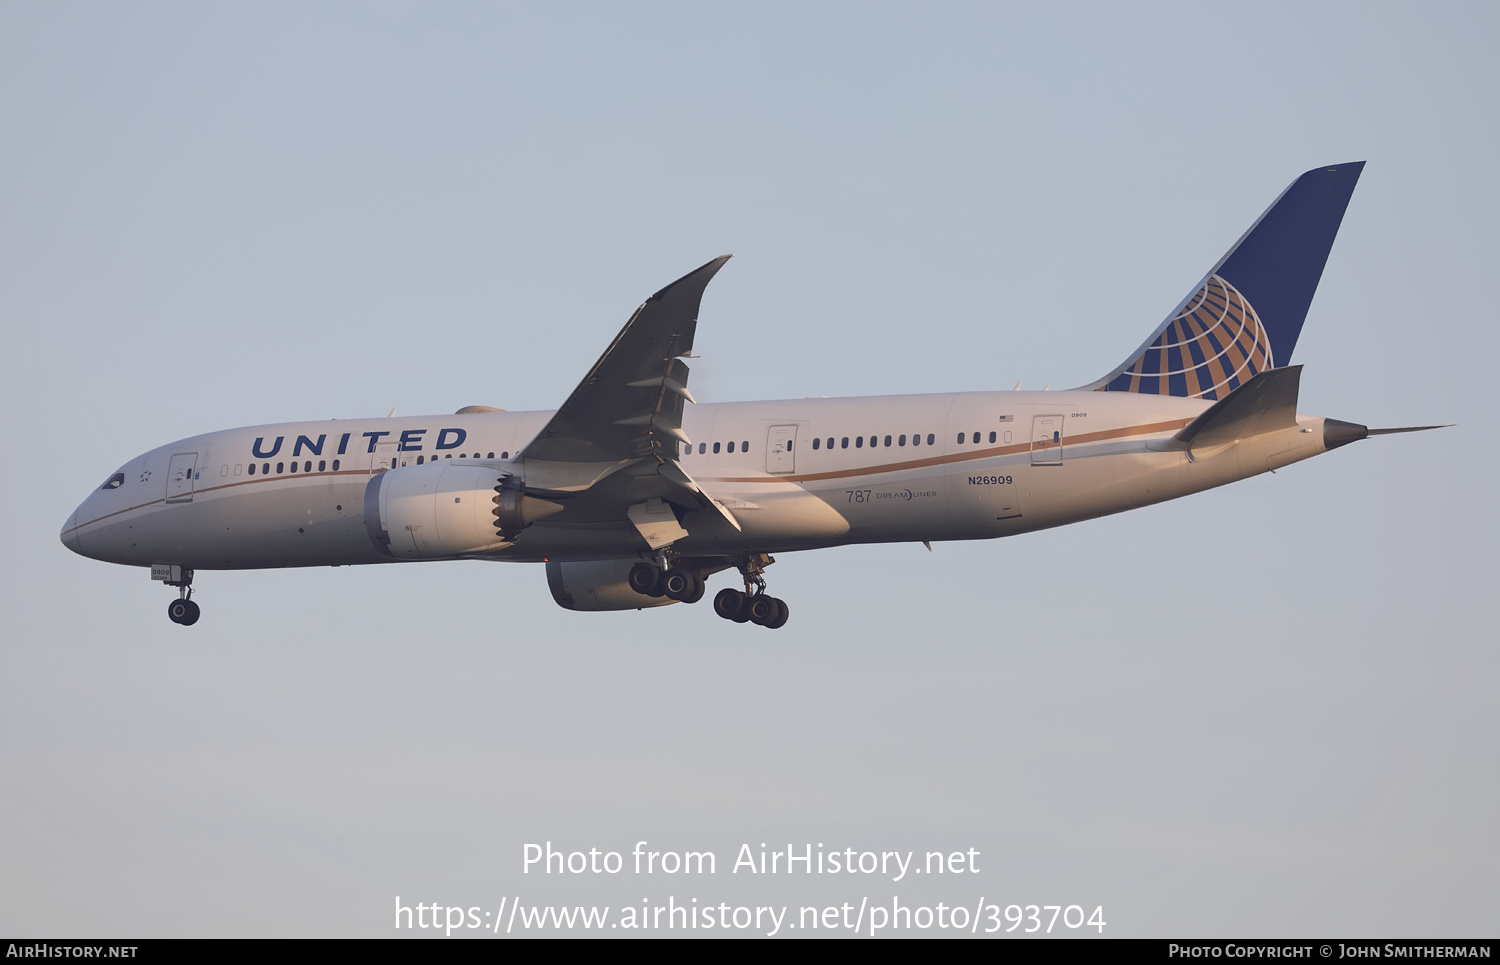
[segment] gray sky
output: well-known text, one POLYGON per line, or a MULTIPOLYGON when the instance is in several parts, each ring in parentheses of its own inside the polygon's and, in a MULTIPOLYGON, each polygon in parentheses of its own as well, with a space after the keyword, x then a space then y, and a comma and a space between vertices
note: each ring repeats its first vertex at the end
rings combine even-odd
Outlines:
POLYGON ((1481 4, 630 5, 9 3, 0 8, 0 309, 13 444, 4 490, 15 526, 1 590, 10 619, 0 650, 0 933, 56 936, 393 935, 394 904, 641 904, 1035 903, 1103 906, 1107 936, 1424 936, 1494 934, 1497 923, 1495 544, 1491 272, 1497 255, 1495 7, 1481 4), (783 557, 768 575, 793 617, 778 633, 718 621, 707 606, 588 615, 556 608, 539 567, 466 563, 198 575, 203 620, 189 632, 165 620, 168 592, 140 572, 73 557, 56 539, 69 510, 135 453, 207 430, 285 420, 556 406, 644 296, 713 256, 737 253, 705 296, 692 387, 700 401, 1080 385, 1118 364, 1290 180, 1309 167, 1368 160, 1298 347, 1304 411, 1375 425, 1458 422, 1447 431, 1372 440, 1268 476, 1151 509, 1001 542, 840 549, 783 557), (731 875, 739 845, 979 852, 978 875, 915 878, 731 875), (523 875, 522 845, 549 841, 566 850, 713 850, 716 876, 523 875))

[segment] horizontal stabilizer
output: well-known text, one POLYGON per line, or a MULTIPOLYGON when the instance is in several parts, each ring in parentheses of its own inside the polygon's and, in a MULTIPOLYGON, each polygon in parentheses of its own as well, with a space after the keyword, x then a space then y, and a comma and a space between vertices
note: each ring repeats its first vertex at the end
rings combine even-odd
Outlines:
POLYGON ((1296 427, 1301 365, 1267 370, 1257 374, 1198 416, 1163 445, 1152 448, 1179 450, 1224 445, 1266 433, 1296 427))

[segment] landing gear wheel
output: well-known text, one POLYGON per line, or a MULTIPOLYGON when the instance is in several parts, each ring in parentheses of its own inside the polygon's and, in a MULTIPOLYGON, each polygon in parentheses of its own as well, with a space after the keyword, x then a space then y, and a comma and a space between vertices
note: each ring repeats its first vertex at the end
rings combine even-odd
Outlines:
POLYGON ((706 592, 706 582, 694 572, 693 577, 695 586, 693 590, 687 595, 683 597, 682 602, 689 604, 693 604, 701 601, 706 592))
POLYGON ((748 608, 750 621, 760 626, 769 626, 772 621, 780 617, 782 611, 778 600, 763 593, 755 596, 750 599, 748 608))
POLYGON ((659 597, 663 595, 661 586, 662 580, 662 571, 651 563, 641 562, 634 565, 629 572, 628 581, 631 588, 640 594, 650 597, 659 597))
POLYGON ((688 597, 701 598, 702 591, 701 582, 689 571, 676 567, 672 567, 661 576, 660 592, 670 599, 686 602, 692 602, 688 597), (697 596, 693 597, 696 592, 697 596))
POLYGON ((190 626, 197 622, 200 616, 200 608, 196 603, 188 599, 180 599, 169 602, 168 615, 171 621, 180 625, 190 626))
POLYGON ((743 623, 748 619, 748 598, 741 591, 731 588, 727 588, 720 591, 714 599, 714 609, 717 615, 725 619, 743 623))
POLYGON ((789 618, 789 609, 787 604, 779 598, 774 600, 778 611, 777 615, 764 625, 769 629, 778 629, 785 625, 789 618))
POLYGON ((769 629, 777 629, 785 625, 789 618, 789 609, 786 602, 762 593, 749 598, 745 611, 748 620, 769 629))

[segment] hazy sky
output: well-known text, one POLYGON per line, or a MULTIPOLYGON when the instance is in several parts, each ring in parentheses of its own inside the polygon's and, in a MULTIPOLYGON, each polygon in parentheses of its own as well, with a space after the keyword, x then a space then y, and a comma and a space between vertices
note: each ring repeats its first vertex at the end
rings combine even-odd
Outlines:
POLYGON ((395 901, 497 909, 502 902, 623 905, 1044 904, 1100 906, 1113 936, 1490 936, 1500 925, 1493 476, 1493 268, 1498 255, 1496 6, 1484 4, 5 4, 0 9, 0 308, 11 431, 11 559, 0 582, 8 620, 0 651, 0 934, 41 936, 394 935, 395 901), (299 419, 557 406, 646 294, 722 252, 737 253, 705 294, 691 385, 699 401, 1082 385, 1123 360, 1290 180, 1311 166, 1367 160, 1298 348, 1304 411, 1377 426, 1458 422, 1444 431, 1371 440, 1239 485, 1133 513, 999 542, 872 547, 783 556, 767 576, 793 617, 779 632, 719 621, 706 606, 588 615, 557 608, 539 567, 474 563, 198 574, 202 621, 189 631, 166 621, 168 591, 139 571, 74 557, 56 537, 71 508, 130 456, 214 428, 299 419), (740 845, 977 853, 978 874, 915 877, 731 874, 740 845), (525 844, 629 853, 643 839, 653 850, 715 852, 714 876, 523 874, 525 844))

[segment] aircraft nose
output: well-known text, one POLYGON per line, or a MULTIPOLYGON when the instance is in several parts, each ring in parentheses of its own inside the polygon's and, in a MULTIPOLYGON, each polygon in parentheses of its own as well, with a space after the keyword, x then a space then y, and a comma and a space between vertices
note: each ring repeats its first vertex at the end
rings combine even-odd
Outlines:
POLYGON ((60 539, 66 547, 76 553, 82 553, 80 540, 77 534, 77 522, 78 510, 75 509, 66 522, 60 534, 60 539))

